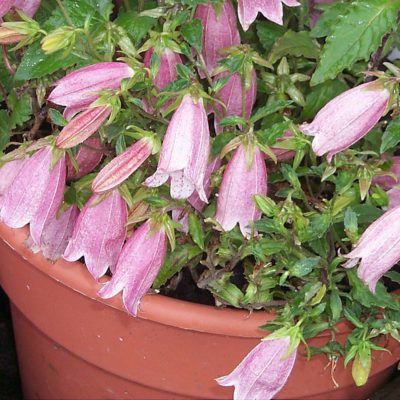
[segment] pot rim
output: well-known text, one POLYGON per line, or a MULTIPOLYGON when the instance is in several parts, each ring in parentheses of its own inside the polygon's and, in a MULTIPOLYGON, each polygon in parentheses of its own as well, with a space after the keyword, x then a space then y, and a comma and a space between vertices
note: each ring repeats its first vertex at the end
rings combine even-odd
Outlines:
MULTIPOLYGON (((193 303, 186 301, 172 298, 158 294, 147 294, 141 302, 137 318, 188 330, 221 335, 261 338, 267 335, 268 331, 263 331, 258 327, 274 319, 274 314, 266 311, 253 311, 225 308, 219 308, 212 306, 193 303)), ((63 285, 76 292, 95 301, 111 307, 121 312, 127 313, 122 302, 121 294, 109 299, 103 299, 97 296, 99 289, 111 278, 103 276, 98 283, 93 278, 83 264, 79 262, 70 262, 60 258, 56 263, 52 263, 43 257, 42 252, 34 253, 26 247, 25 242, 29 234, 28 226, 16 229, 11 228, 0 222, 0 238, 10 247, 35 268, 63 285)), ((347 320, 337 324, 338 333, 343 334, 349 333, 352 329, 352 325, 347 320)), ((319 337, 330 336, 330 331, 319 333, 319 337)), ((1 283, 1 268, 0 270, 0 285, 1 283)))

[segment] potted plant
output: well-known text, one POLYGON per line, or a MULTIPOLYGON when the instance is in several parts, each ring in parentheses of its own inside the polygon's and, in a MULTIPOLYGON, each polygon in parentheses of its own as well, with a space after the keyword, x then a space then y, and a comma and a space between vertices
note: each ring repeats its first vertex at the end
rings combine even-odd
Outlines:
POLYGON ((398 0, 330 1, 169 0, 161 1, 125 1, 114 7, 110 0, 9 1, 0 5, 2 54, 1 75, 1 145, 0 193, 1 245, 0 282, 10 297, 24 391, 27 398, 233 398, 238 399, 305 398, 347 399, 366 398, 389 378, 399 360, 400 304, 398 300, 399 217, 398 96, 400 73, 396 59, 398 0))

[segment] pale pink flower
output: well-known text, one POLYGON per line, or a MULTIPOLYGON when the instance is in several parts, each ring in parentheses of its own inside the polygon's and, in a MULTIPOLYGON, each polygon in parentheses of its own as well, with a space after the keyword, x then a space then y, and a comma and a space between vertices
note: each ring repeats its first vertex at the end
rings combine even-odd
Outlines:
POLYGON ((99 129, 110 115, 112 110, 110 106, 105 105, 88 109, 79 114, 66 125, 61 131, 56 140, 57 147, 64 149, 71 148, 83 142, 87 139, 99 129))
POLYGON ((255 20, 259 12, 263 14, 265 18, 280 25, 284 24, 283 23, 283 8, 282 3, 290 7, 298 6, 301 4, 295 0, 238 0, 238 9, 239 19, 242 26, 246 32, 250 26, 255 20))
POLYGON ((305 123, 300 128, 304 134, 314 136, 312 147, 316 155, 321 156, 328 152, 327 158, 330 161, 334 155, 348 148, 366 135, 376 124, 383 115, 387 112, 391 94, 390 90, 380 81, 373 81, 358 86, 346 91, 333 99, 318 112, 312 123, 305 123))
POLYGON ((178 108, 175 112, 168 126, 162 145, 159 163, 156 172, 144 182, 150 187, 157 187, 162 185, 171 177, 171 197, 177 199, 186 199, 196 190, 202 200, 207 202, 207 198, 204 190, 204 177, 207 166, 210 149, 210 138, 208 122, 202 99, 194 100, 190 95, 186 95, 178 108))
MULTIPOLYGON (((234 9, 230 0, 225 0, 222 4, 221 10, 218 15, 212 3, 198 5, 194 16, 202 21, 203 29, 203 41, 202 54, 209 74, 212 75, 213 70, 217 67, 218 61, 224 57, 218 51, 224 48, 240 44, 240 36, 237 27, 237 19, 234 9)), ((203 73, 200 74, 204 77, 203 73)))
POLYGON ((125 306, 129 313, 135 316, 137 315, 141 299, 149 290, 161 267, 165 260, 167 248, 167 239, 165 231, 163 227, 153 227, 152 222, 149 220, 136 229, 136 230, 126 243, 119 257, 116 268, 111 280, 98 292, 99 296, 103 298, 110 298, 123 291, 122 299, 125 306))
POLYGON ((3 199, 5 194, 7 190, 11 185, 21 169, 24 165, 25 159, 16 159, 5 164, 0 170, 0 207, 1 209, 3 199))
POLYGON ((78 166, 78 171, 76 171, 71 162, 69 158, 67 158, 67 180, 73 180, 78 179, 92 172, 101 161, 103 157, 105 149, 99 137, 90 137, 82 143, 78 150, 76 155, 75 160, 78 166))
POLYGON ((40 5, 41 0, 0 0, 0 18, 9 12, 11 8, 14 8, 23 11, 27 15, 31 17, 35 14, 40 5))
POLYGON ((65 185, 65 157, 64 155, 51 170, 51 163, 53 155, 51 147, 45 147, 38 151, 31 157, 24 162, 19 172, 5 194, 2 202, 1 219, 5 224, 13 228, 19 228, 31 222, 40 209, 42 200, 44 196, 58 196, 60 186, 63 180, 65 185))
POLYGON ((254 348, 229 375, 217 379, 218 384, 222 386, 235 386, 234 395, 234 400, 270 400, 282 389, 290 375, 296 359, 297 350, 288 356, 286 355, 290 341, 289 337, 263 341, 254 348))
POLYGON ((63 257, 68 261, 75 261, 85 256, 85 263, 89 271, 96 280, 105 274, 108 268, 114 269, 126 235, 127 211, 127 206, 121 195, 115 190, 104 199, 98 197, 98 195, 93 195, 82 210, 79 216, 74 229, 73 235, 64 253, 63 257))
POLYGON ((152 149, 152 144, 150 139, 145 137, 135 143, 114 159, 102 169, 92 183, 92 189, 93 193, 101 193, 113 189, 129 178, 130 175, 140 167, 147 158, 151 155, 152 149))
POLYGON ((380 278, 400 260, 400 205, 386 212, 368 227, 359 240, 354 250, 343 257, 351 259, 347 263, 342 266, 349 269, 359 263, 357 274, 362 281, 367 285, 372 292, 375 292, 376 285, 380 278))
POLYGON ((250 166, 246 156, 246 147, 242 144, 237 148, 229 161, 223 176, 217 200, 217 210, 215 219, 225 231, 231 231, 238 222, 242 233, 245 237, 249 238, 251 233, 251 223, 261 218, 261 212, 257 207, 254 201, 254 195, 267 195, 267 173, 264 158, 258 147, 254 147, 254 157, 250 166))

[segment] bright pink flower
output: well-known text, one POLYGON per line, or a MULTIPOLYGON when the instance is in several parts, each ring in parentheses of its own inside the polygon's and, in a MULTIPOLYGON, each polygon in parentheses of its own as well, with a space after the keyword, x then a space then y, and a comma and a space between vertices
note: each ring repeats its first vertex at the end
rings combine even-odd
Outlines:
POLYGON ((6 192, 24 165, 25 159, 16 159, 18 160, 11 161, 5 164, 0 170, 0 207, 1 209, 3 199, 6 192))
POLYGON ((210 148, 210 138, 208 122, 202 99, 194 100, 190 95, 186 95, 183 99, 179 107, 175 112, 170 122, 163 141, 158 167, 156 173, 147 179, 145 183, 150 187, 157 187, 162 185, 171 177, 171 196, 176 199, 186 199, 196 190, 202 200, 207 202, 207 198, 204 190, 204 180, 205 172, 207 167, 210 148))
MULTIPOLYGON (((226 117, 231 116, 242 116, 242 84, 240 75, 235 72, 230 78, 226 85, 218 92, 218 97, 226 104, 226 111, 221 106, 217 105, 218 110, 226 117)), ((257 90, 257 78, 255 70, 253 68, 252 75, 251 87, 246 92, 245 111, 245 117, 246 119, 250 118, 256 100, 257 90)), ((219 117, 215 115, 215 128, 218 134, 222 129, 218 126, 219 122, 219 117)), ((227 73, 223 73, 218 76, 219 78, 228 74, 227 73)))
POLYGON ((250 167, 246 156, 246 149, 244 145, 240 145, 236 150, 229 162, 224 173, 217 200, 217 210, 215 218, 225 231, 231 231, 239 222, 241 232, 245 237, 249 238, 251 231, 250 223, 256 221, 261 218, 261 211, 257 208, 253 198, 256 194, 265 196, 267 193, 267 173, 264 158, 260 150, 254 146, 254 155, 252 163, 250 167))
POLYGON ((262 13, 264 17, 271 21, 281 25, 283 24, 283 8, 282 3, 290 7, 298 6, 301 4, 295 0, 238 0, 238 9, 239 19, 242 26, 245 31, 247 31, 249 27, 254 21, 257 17, 258 12, 262 13))
POLYGON ((80 147, 75 157, 75 160, 80 170, 76 171, 68 157, 67 160, 67 179, 70 180, 78 179, 92 172, 101 161, 103 157, 105 149, 99 137, 91 137, 83 142, 80 147))
POLYGON ((63 180, 65 185, 65 160, 63 156, 52 170, 50 168, 53 155, 51 147, 45 147, 38 151, 31 157, 24 162, 19 172, 16 176, 12 184, 8 189, 3 199, 3 206, 1 210, 1 220, 7 225, 13 228, 20 228, 32 221, 39 210, 44 195, 48 196, 55 195, 54 188, 55 183, 63 180))
POLYGON ((0 18, 9 12, 12 7, 22 11, 27 15, 31 17, 35 14, 40 5, 41 0, 0 0, 0 18))
POLYGON ((79 69, 67 75, 55 84, 55 88, 51 93, 47 99, 53 103, 69 107, 87 107, 98 98, 98 94, 101 90, 110 89, 114 90, 119 88, 123 79, 132 77, 134 72, 127 64, 120 62, 101 62, 85 67, 79 69))
POLYGON ((71 148, 83 142, 98 130, 109 116, 112 110, 110 106, 98 106, 100 107, 89 108, 78 115, 67 124, 62 130, 56 140, 57 147, 64 149, 71 148))
POLYGON ((344 256, 350 259, 347 263, 342 266, 349 269, 359 263, 357 274, 362 281, 367 285, 372 292, 375 292, 376 285, 379 279, 400 260, 400 208, 399 206, 388 211, 369 226, 363 234, 357 244, 354 250, 344 256))
POLYGON ((41 246, 36 245, 31 237, 27 244, 34 253, 41 251, 46 258, 52 261, 55 261, 60 258, 63 254, 73 233, 74 227, 79 214, 79 210, 75 205, 70 207, 66 210, 57 218, 57 216, 50 221, 44 228, 41 235, 41 246))
MULTIPOLYGON (((171 50, 167 48, 165 48, 160 58, 160 66, 156 77, 153 82, 155 87, 160 91, 177 79, 176 65, 182 64, 182 60, 179 54, 175 53, 171 50)), ((145 53, 144 60, 144 64, 146 68, 150 68, 151 60, 154 50, 150 49, 145 53)))
POLYGON ((240 44, 240 36, 237 27, 237 20, 235 12, 230 0, 225 0, 222 5, 220 14, 217 14, 214 6, 210 3, 203 5, 198 5, 194 16, 202 21, 203 29, 203 43, 202 54, 209 74, 212 75, 213 70, 217 67, 218 61, 223 57, 219 52, 220 49, 240 44))
POLYGON ((147 221, 139 227, 127 241, 121 253, 112 279, 98 292, 99 296, 103 298, 111 298, 123 290, 123 302, 128 312, 136 317, 141 300, 150 288, 160 269, 165 260, 167 248, 167 240, 165 231, 163 227, 157 228, 153 227, 151 221, 147 221))
POLYGON ((387 111, 391 95, 390 90, 380 81, 373 81, 358 86, 344 92, 332 100, 321 109, 317 114, 312 123, 305 123, 300 127, 303 133, 311 136, 315 136, 312 147, 316 155, 321 156, 328 152, 328 160, 330 161, 334 155, 348 148, 366 135, 376 124, 379 120, 387 111))
POLYGON ((67 247, 63 256, 68 261, 75 261, 85 256, 85 262, 89 271, 96 280, 105 274, 108 268, 114 269, 116 263, 124 242, 126 231, 125 227, 127 220, 127 207, 125 202, 118 192, 115 190, 103 200, 97 195, 93 195, 82 210, 79 216, 74 229, 73 235, 67 247))
POLYGON ((152 144, 150 140, 145 137, 136 142, 121 154, 115 158, 101 170, 95 179, 92 184, 92 189, 93 193, 102 193, 115 188, 127 179, 135 171, 136 171, 151 154, 152 150, 152 144))
POLYGON ((42 244, 41 238, 46 226, 56 217, 57 212, 61 205, 64 197, 64 193, 66 177, 66 166, 65 155, 64 153, 51 172, 49 181, 41 197, 38 208, 30 223, 30 233, 33 240, 36 245, 41 246, 42 244))
POLYGON ((283 388, 293 368, 296 358, 297 350, 287 357, 284 356, 288 350, 290 340, 289 336, 284 338, 263 341, 254 348, 229 375, 217 379, 218 384, 222 386, 235 386, 234 396, 234 400, 270 400, 283 388))

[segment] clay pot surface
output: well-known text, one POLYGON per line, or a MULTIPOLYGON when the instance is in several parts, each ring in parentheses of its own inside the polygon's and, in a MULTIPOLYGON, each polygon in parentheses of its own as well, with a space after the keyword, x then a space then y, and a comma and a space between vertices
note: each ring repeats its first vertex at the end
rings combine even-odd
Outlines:
MULTIPOLYGON (((102 284, 94 281, 82 264, 61 260, 54 264, 49 263, 40 253, 34 254, 23 245, 29 229, 11 229, 0 223, 0 284, 11 299, 16 342, 24 393, 27 399, 103 399, 232 399, 233 389, 218 386, 214 379, 230 372, 266 333, 257 328, 274 317, 266 312, 249 313, 243 310, 223 309, 181 301, 158 295, 148 295, 143 299, 138 319, 131 317, 124 310, 119 296, 107 301, 95 296, 102 284)), ((317 356, 308 361, 300 353, 290 379, 276 399, 365 399, 387 381, 400 357, 400 345, 390 339, 386 346, 393 352, 374 352, 371 375, 367 385, 357 389, 352 381, 350 368, 344 369, 342 359, 338 363, 333 375, 340 386, 336 389, 331 377, 331 368, 325 355, 317 356)), ((328 342, 330 335, 327 331, 310 341, 310 346, 319 346, 328 342)), ((343 343, 350 329, 349 325, 343 323, 338 325, 337 339, 343 343)))

